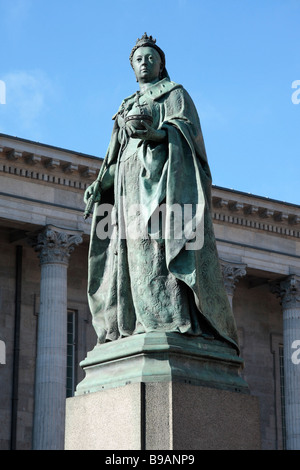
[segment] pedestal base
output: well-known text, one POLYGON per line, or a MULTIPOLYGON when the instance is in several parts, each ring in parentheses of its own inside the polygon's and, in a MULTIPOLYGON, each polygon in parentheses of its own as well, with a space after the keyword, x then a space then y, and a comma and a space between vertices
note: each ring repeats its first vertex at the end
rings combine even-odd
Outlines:
POLYGON ((260 432, 258 402, 256 398, 242 393, 178 382, 167 382, 143 383, 140 382, 100 391, 67 399, 66 416, 65 449, 70 450, 247 450, 260 450, 260 432))
POLYGON ((225 389, 249 394, 248 385, 241 377, 240 372, 244 362, 237 354, 236 350, 225 342, 208 339, 202 336, 196 337, 187 336, 177 333, 151 332, 132 336, 108 343, 96 345, 94 349, 88 353, 87 358, 80 364, 86 375, 84 379, 77 387, 75 395, 85 394, 138 382, 167 382, 172 381, 225 389))
POLYGON ((81 364, 86 374, 85 378, 77 387, 75 397, 67 399, 66 416, 65 449, 70 450, 84 449, 113 450, 191 450, 214 449, 258 449, 260 445, 259 416, 257 399, 250 396, 248 386, 239 373, 244 362, 238 356, 236 350, 224 342, 201 337, 191 337, 174 333, 152 332, 133 336, 96 346, 81 364))

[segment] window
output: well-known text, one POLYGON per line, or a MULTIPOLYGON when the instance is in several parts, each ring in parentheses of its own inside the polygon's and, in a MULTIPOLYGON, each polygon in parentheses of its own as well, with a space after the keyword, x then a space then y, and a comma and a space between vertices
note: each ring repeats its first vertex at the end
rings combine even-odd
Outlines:
POLYGON ((77 336, 76 331, 76 322, 77 316, 75 310, 68 310, 67 319, 67 373, 66 394, 66 398, 71 397, 74 395, 76 383, 76 357, 77 347, 76 340, 77 336))
POLYGON ((0 340, 0 364, 6 364, 6 346, 4 341, 0 340))

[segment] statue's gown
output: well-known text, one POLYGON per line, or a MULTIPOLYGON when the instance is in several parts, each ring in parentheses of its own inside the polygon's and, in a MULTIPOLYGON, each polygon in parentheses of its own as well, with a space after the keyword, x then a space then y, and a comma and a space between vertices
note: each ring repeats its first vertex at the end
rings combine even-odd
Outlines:
POLYGON ((106 164, 116 164, 114 187, 102 194, 101 203, 95 207, 92 225, 89 258, 88 296, 94 327, 100 343, 133 334, 153 331, 176 332, 192 335, 211 334, 228 342, 237 349, 237 336, 235 323, 225 290, 217 252, 210 210, 211 200, 211 176, 207 160, 198 114, 190 97, 183 87, 165 78, 147 89, 144 94, 138 92, 123 101, 119 110, 114 117, 115 122, 111 139, 105 160, 106 164), (166 130, 167 138, 163 143, 147 142, 128 138, 125 129, 124 120, 127 115, 139 112, 137 105, 142 105, 153 118, 153 127, 166 130), (188 216, 192 212, 194 226, 184 225, 181 236, 178 235, 178 208, 186 211, 188 216), (158 205, 165 211, 163 218, 167 232, 162 232, 163 224, 155 225, 158 205), (111 227, 105 226, 109 219, 107 211, 113 205, 111 227), (103 233, 107 229, 110 235, 103 239, 103 233), (173 221, 177 216, 177 223, 175 231, 173 221))

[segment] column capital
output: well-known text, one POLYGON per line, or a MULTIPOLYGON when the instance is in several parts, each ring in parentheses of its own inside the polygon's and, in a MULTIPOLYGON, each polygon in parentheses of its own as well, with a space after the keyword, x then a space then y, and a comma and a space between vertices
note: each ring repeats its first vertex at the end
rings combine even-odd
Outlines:
POLYGON ((270 285, 271 292, 275 294, 281 298, 282 307, 285 309, 294 308, 300 308, 300 275, 291 275, 287 277, 287 278, 271 282, 270 285))
POLYGON ((82 242, 82 232, 77 230, 72 230, 60 228, 52 225, 47 225, 43 230, 29 237, 29 244, 34 247, 35 251, 39 253, 40 265, 47 264, 58 263, 67 265, 70 255, 76 246, 82 242))
POLYGON ((220 258, 220 262, 223 276, 224 283, 227 294, 233 296, 236 285, 240 277, 246 276, 246 271, 247 265, 243 263, 228 261, 230 260, 225 260, 220 258))

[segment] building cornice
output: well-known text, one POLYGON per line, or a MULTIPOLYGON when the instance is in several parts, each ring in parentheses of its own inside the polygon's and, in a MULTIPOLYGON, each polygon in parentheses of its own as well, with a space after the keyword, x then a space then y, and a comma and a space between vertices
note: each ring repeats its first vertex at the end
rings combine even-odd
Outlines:
POLYGON ((240 196, 248 198, 250 197, 259 200, 263 201, 263 204, 268 203, 274 204, 278 205, 278 204, 294 208, 299 211, 300 211, 300 205, 298 204, 294 204, 289 202, 283 201, 277 199, 273 199, 268 197, 242 191, 230 188, 227 188, 216 185, 212 185, 214 193, 215 192, 220 192, 223 194, 235 194, 237 199, 240 196))
POLYGON ((0 143, 1 141, 10 142, 14 142, 14 147, 17 143, 24 146, 25 145, 35 146, 46 150, 43 151, 47 151, 52 150, 61 152, 71 154, 78 156, 82 156, 85 158, 94 159, 98 161, 99 157, 67 149, 56 146, 51 145, 18 137, 16 137, 6 134, 0 133, 0 143))
POLYGON ((16 177, 27 178, 32 180, 41 181, 46 184, 67 186, 85 190, 88 185, 95 179, 101 165, 102 159, 87 155, 53 147, 38 143, 10 137, 0 134, 0 174, 3 173, 16 177))
POLYGON ((238 226, 255 230, 271 232, 276 235, 300 238, 300 207, 298 206, 253 195, 229 190, 225 188, 213 187, 212 192, 212 214, 214 222, 223 224, 238 226))
MULTIPOLYGON (((101 158, 84 154, 2 134, 0 134, 0 173, 16 179, 28 180, 49 186, 84 191, 95 179, 102 162, 101 158)), ((296 238, 300 238, 300 206, 225 188, 213 186, 212 191, 212 214, 214 223, 231 226, 247 228, 258 231, 270 232, 275 235, 296 238)))

